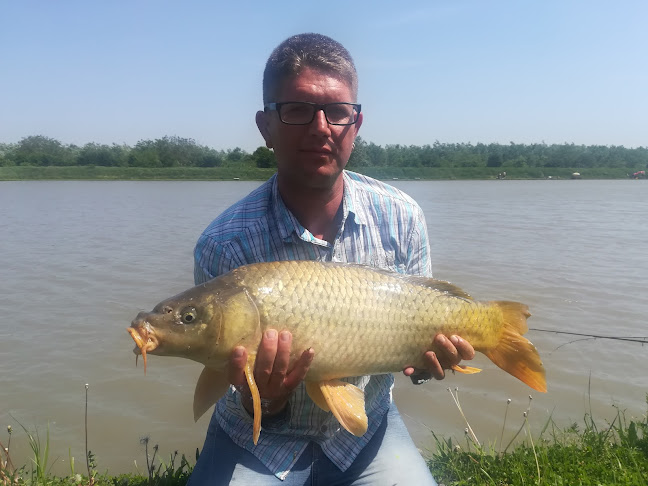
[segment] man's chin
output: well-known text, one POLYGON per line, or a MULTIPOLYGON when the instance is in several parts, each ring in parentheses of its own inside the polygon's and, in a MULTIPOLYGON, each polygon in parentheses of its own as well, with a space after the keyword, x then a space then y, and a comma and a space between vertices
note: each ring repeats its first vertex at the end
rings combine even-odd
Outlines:
POLYGON ((298 173, 294 171, 288 174, 279 173, 279 177, 287 181, 291 184, 297 185, 302 188, 307 188, 315 190, 319 190, 330 189, 334 187, 342 175, 342 169, 336 166, 330 165, 320 165, 322 166, 305 168, 298 173))
POLYGON ((341 176, 343 169, 335 162, 331 162, 327 161, 327 163, 315 164, 305 167, 304 173, 305 177, 309 177, 315 180, 326 180, 335 181, 341 176))

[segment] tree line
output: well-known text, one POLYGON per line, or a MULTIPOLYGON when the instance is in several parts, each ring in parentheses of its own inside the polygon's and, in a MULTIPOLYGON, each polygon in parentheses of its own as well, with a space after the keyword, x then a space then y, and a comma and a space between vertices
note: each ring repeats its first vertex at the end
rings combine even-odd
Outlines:
POLYGON ((141 140, 133 147, 127 145, 88 143, 81 147, 73 144, 65 145, 55 139, 40 135, 26 137, 14 144, 0 144, 0 166, 91 166, 157 168, 170 167, 216 167, 235 164, 253 164, 259 167, 271 167, 276 166, 273 152, 265 147, 260 147, 251 155, 239 147, 229 150, 218 150, 198 144, 194 139, 175 136, 168 136, 154 140, 141 140))
MULTIPOLYGON (((486 167, 496 168, 519 167, 571 168, 578 169, 606 167, 611 168, 624 168, 630 171, 648 168, 648 147, 628 148, 621 146, 558 144, 524 144, 442 143, 437 141, 430 145, 391 145, 381 146, 358 137, 348 165, 350 169, 365 167, 451 167, 455 168, 486 167)), ((126 145, 89 143, 81 147, 74 145, 65 145, 55 139, 40 135, 26 137, 16 143, 0 143, 0 166, 95 166, 157 168, 168 167, 189 167, 254 166, 262 168, 277 167, 274 152, 262 146, 250 153, 238 147, 226 150, 218 150, 198 144, 194 139, 169 136, 153 140, 141 140, 133 147, 126 145)))

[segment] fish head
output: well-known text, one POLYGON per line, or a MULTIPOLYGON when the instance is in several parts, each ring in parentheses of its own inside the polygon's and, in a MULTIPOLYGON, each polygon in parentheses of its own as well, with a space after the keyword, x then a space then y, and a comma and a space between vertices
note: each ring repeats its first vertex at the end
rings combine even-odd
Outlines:
POLYGON ((229 354, 227 350, 221 349, 218 345, 221 339, 222 325, 222 315, 221 306, 211 293, 202 291, 201 287, 195 287, 159 303, 149 312, 139 312, 127 330, 136 344, 134 354, 143 356, 145 371, 147 354, 188 358, 206 364, 226 359, 229 354))

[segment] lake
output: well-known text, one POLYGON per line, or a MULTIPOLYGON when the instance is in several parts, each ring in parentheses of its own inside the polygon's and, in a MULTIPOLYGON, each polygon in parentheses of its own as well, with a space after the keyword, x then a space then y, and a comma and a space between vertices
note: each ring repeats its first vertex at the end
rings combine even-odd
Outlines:
MULTIPOLYGON (((49 426, 51 459, 56 461, 53 472, 68 474, 68 450, 76 459, 77 472, 85 470, 84 447, 85 384, 88 384, 88 448, 95 454, 99 472, 146 472, 143 437, 158 445, 164 460, 174 451, 185 452, 193 465, 196 448, 202 448, 210 412, 195 424, 192 417, 193 390, 201 366, 186 360, 151 356, 146 377, 132 354, 133 342, 125 330, 137 313, 192 285, 192 249, 199 234, 214 217, 260 184, 255 182, 170 182, 34 181, 0 183, 0 441, 6 445, 6 425, 13 425, 12 458, 15 465, 28 464, 30 454, 19 422, 44 440, 49 426)), ((478 299, 517 300, 528 304, 533 315, 528 324, 534 328, 615 336, 648 336, 648 251, 648 183, 631 180, 590 181, 586 180, 503 181, 393 181, 421 204, 428 222, 435 276, 459 285, 478 299)), ((458 387, 462 408, 481 442, 499 442, 507 400, 511 397, 504 443, 515 434, 533 395, 529 420, 536 437, 550 416, 561 426, 568 426, 590 412, 603 424, 614 417, 618 406, 630 417, 646 414, 648 348, 640 344, 531 331, 526 335, 537 347, 547 368, 548 394, 536 393, 480 356, 470 363, 485 370, 477 376, 449 375, 446 380, 415 387, 402 377, 397 378, 395 398, 413 438, 424 452, 435 445, 431 432, 463 441, 465 423, 446 389, 458 387)))

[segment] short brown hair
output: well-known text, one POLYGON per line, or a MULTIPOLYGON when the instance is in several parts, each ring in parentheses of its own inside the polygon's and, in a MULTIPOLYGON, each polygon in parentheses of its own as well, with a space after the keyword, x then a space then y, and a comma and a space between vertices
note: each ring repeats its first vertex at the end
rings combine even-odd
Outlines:
POLYGON ((312 68, 334 75, 349 83, 354 97, 357 97, 358 81, 356 69, 352 58, 348 51, 338 42, 324 35, 313 33, 306 33, 293 36, 287 39, 274 49, 266 64, 263 77, 263 103, 276 102, 275 97, 281 82, 286 78, 298 75, 305 68, 312 68))

